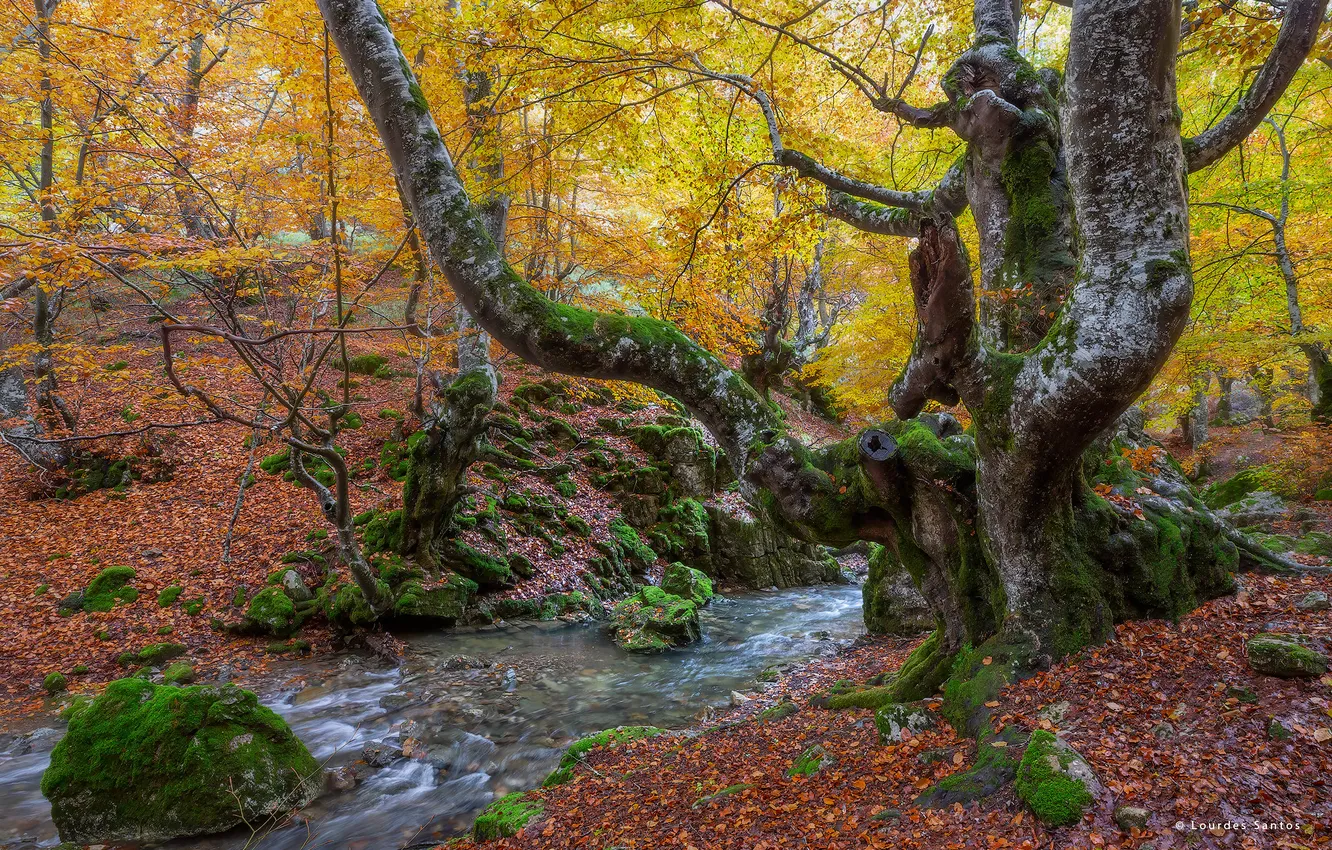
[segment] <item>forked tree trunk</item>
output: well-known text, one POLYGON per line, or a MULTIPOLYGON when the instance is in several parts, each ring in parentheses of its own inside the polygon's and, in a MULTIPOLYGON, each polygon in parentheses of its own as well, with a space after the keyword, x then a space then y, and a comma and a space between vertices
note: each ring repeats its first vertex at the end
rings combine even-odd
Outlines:
POLYGON ((1253 129, 1283 90, 1312 44, 1326 0, 1291 0, 1273 53, 1233 112, 1196 139, 1181 140, 1174 71, 1180 16, 1179 0, 1075 2, 1066 75, 1033 69, 1017 48, 1017 2, 977 0, 975 43, 943 77, 948 101, 922 110, 883 95, 874 105, 920 127, 947 127, 967 143, 967 154, 932 191, 898 192, 842 176, 783 146, 772 102, 746 77, 703 74, 739 86, 763 107, 777 161, 830 186, 829 211, 870 232, 920 238, 911 269, 920 329, 913 354, 891 395, 900 423, 815 451, 800 444, 752 386, 670 325, 644 318, 600 314, 553 303, 517 276, 497 251, 462 186, 421 93, 373 0, 318 0, 322 13, 375 123, 434 257, 471 315, 511 351, 542 367, 571 374, 637 381, 677 397, 712 430, 753 501, 804 538, 841 546, 862 539, 884 543, 911 571, 942 625, 937 636, 914 655, 898 681, 902 697, 930 694, 946 675, 970 676, 971 660, 956 667, 952 659, 970 645, 997 662, 990 686, 1107 637, 1116 621, 1141 616, 1172 616, 1229 587, 1227 568, 1255 549, 1196 508, 1187 485, 1151 471, 1151 445, 1096 445, 1155 377, 1185 326, 1192 297, 1186 172, 1214 161, 1253 129), (929 399, 966 405, 975 424, 974 438, 940 434, 916 417, 929 399), (952 219, 969 204, 978 224, 982 298, 972 292, 971 267, 952 219), (1085 465, 1100 475, 1100 491, 1089 487, 1085 465))

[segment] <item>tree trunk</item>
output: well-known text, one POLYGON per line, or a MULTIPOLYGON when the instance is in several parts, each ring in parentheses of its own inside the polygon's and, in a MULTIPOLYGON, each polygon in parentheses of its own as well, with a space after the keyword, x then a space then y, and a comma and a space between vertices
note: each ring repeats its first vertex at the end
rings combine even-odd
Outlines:
MULTIPOLYGON (((464 494, 467 471, 480 452, 486 420, 494 406, 498 386, 497 375, 490 358, 490 338, 461 303, 456 312, 458 374, 455 380, 446 387, 438 374, 429 375, 436 391, 423 422, 424 438, 412 449, 410 470, 404 486, 403 550, 434 571, 446 565, 462 566, 450 541, 457 532, 451 521, 464 494)), ((498 145, 499 123, 489 101, 492 96, 492 73, 459 68, 464 84, 464 103, 477 155, 469 165, 484 179, 485 193, 478 206, 478 214, 497 251, 502 253, 507 231, 508 198, 496 190, 504 176, 504 161, 498 145)), ((414 316, 409 313, 409 324, 415 324, 414 316)))

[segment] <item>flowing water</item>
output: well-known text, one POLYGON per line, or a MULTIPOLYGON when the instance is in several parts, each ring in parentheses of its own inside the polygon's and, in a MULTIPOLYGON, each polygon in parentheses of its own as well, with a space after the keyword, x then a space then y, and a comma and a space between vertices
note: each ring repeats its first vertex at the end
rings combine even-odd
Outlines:
MULTIPOLYGON (((741 594, 708 607, 702 615, 704 639, 696 645, 655 657, 630 656, 613 645, 596 624, 531 623, 465 633, 428 633, 406 636, 410 659, 397 669, 357 655, 334 655, 284 662, 271 685, 257 688, 266 704, 283 716, 320 762, 333 769, 366 759, 366 747, 393 754, 405 745, 416 758, 384 758, 385 767, 354 766, 359 779, 353 790, 327 793, 303 812, 308 822, 274 831, 248 846, 272 850, 325 847, 358 850, 389 850, 448 837, 468 829, 478 810, 499 795, 538 786, 573 740, 603 729, 626 724, 683 728, 709 709, 728 705, 731 691, 754 688, 756 676, 767 668, 804 661, 862 633, 860 588, 854 585, 741 594)), ((19 850, 53 847, 59 842, 37 785, 59 730, 45 729, 13 741, 0 756, 0 849, 19 850)), ((215 838, 182 840, 169 847, 231 850, 246 847, 249 834, 233 833, 215 838)))

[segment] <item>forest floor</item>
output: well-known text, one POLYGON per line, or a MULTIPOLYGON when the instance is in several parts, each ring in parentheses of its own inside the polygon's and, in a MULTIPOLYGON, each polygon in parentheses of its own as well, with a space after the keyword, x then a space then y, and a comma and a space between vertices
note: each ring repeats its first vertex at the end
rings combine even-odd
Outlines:
MULTIPOLYGON (((86 442, 78 447, 109 457, 133 457, 148 470, 161 460, 171 469, 167 481, 136 481, 126 489, 97 489, 67 500, 55 496, 68 479, 37 472, 11 451, 0 451, 0 646, 0 728, 52 706, 41 686, 49 672, 65 674, 70 694, 92 692, 126 672, 116 658, 158 642, 181 643, 199 680, 255 683, 283 648, 270 637, 239 635, 218 627, 239 618, 246 600, 279 566, 297 569, 312 588, 322 582, 323 567, 292 557, 313 550, 335 563, 327 525, 311 492, 258 468, 262 458, 284 448, 273 441, 249 448, 249 432, 235 425, 213 425, 86 442), (106 611, 61 616, 60 603, 67 595, 84 589, 102 570, 119 564, 133 568, 136 598, 106 611), (229 560, 221 557, 246 468, 253 470, 233 529, 229 560), (159 607, 158 594, 174 584, 183 588, 176 603, 159 607), (203 605, 189 608, 183 603, 198 598, 203 605)), ((483 599, 530 598, 580 589, 596 541, 609 539, 608 524, 621 513, 613 496, 598 489, 573 451, 552 449, 543 464, 567 464, 577 493, 567 500, 556 494, 548 475, 517 473, 505 487, 548 497, 586 521, 590 534, 561 537, 558 549, 502 513, 508 552, 527 556, 535 573, 510 590, 487 594, 483 599)), ((391 474, 393 458, 384 452, 420 426, 407 409, 416 384, 410 358, 389 353, 392 378, 354 375, 353 406, 365 424, 338 437, 353 475, 352 501, 355 513, 400 508, 402 483, 391 474)), ((116 362, 95 387, 66 389, 80 411, 81 433, 97 435, 141 426, 127 400, 166 396, 155 336, 111 350, 116 362)), ((642 465, 650 462, 628 438, 604 432, 596 420, 612 416, 642 425, 669 411, 646 396, 622 410, 594 401, 601 382, 587 381, 571 385, 588 403, 576 412, 557 414, 581 434, 642 465)), ((501 399, 512 403, 514 389, 553 377, 511 358, 500 361, 501 399)), ((808 442, 841 438, 837 427, 788 404, 788 419, 808 442)), ((343 645, 321 617, 300 630, 301 652, 322 653, 343 645)), ((222 398, 232 374, 220 368, 194 370, 186 379, 222 398)), ((226 351, 202 342, 190 353, 222 363, 226 351)), ((495 489, 476 463, 468 482, 483 491, 495 489)), ((468 541, 484 552, 493 544, 468 531, 468 541)), ((541 425, 521 412, 518 418, 535 429, 541 425)), ((171 418, 189 420, 187 410, 171 418)))
POLYGON ((859 682, 899 666, 916 642, 869 637, 836 658, 814 660, 713 725, 592 752, 571 783, 536 792, 545 812, 515 837, 483 845, 488 848, 731 848, 751 850, 782 848, 1061 848, 1332 847, 1332 673, 1319 680, 1286 680, 1258 675, 1245 663, 1245 638, 1271 627, 1332 638, 1332 619, 1327 612, 1300 613, 1294 603, 1311 590, 1332 591, 1332 576, 1287 578, 1245 575, 1237 595, 1214 600, 1178 622, 1142 621, 1121 625, 1110 643, 1084 652, 1000 693, 992 722, 1057 731, 1087 758, 1104 787, 1081 822, 1054 832, 1039 823, 1009 789, 978 804, 931 810, 912 805, 920 790, 975 763, 977 742, 959 738, 945 722, 900 743, 880 743, 871 710, 825 710, 810 706, 809 698, 842 678, 859 682), (812 775, 790 777, 787 772, 806 749, 819 744, 836 760, 812 775), (1113 818, 1118 806, 1139 806, 1152 812, 1146 828, 1124 831, 1113 818), (762 720, 759 712, 785 699, 795 700, 799 710, 779 720, 762 720), (1286 741, 1268 734, 1274 720, 1292 734, 1286 741))

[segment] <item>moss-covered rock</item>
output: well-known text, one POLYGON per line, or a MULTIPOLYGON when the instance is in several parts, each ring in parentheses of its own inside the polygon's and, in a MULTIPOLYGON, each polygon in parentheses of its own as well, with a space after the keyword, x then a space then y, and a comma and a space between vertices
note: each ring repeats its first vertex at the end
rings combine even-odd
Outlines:
POLYGON ((474 581, 482 590, 494 590, 514 584, 514 574, 506 557, 501 555, 491 555, 483 552, 462 541, 453 541, 447 561, 461 574, 474 581))
POLYGON ((698 640, 701 636, 697 607, 694 602, 666 592, 660 588, 648 585, 615 606, 610 630, 615 642, 629 652, 647 654, 663 652, 674 646, 682 646, 698 640))
POLYGON ((118 663, 124 666, 131 666, 160 667, 166 662, 185 654, 188 650, 183 644, 171 642, 162 642, 146 646, 137 652, 126 652, 118 657, 118 663))
POLYGON ((288 637, 300 624, 295 604, 282 588, 269 586, 261 590, 251 598, 244 614, 244 624, 247 631, 273 635, 279 637, 288 637))
POLYGON ((574 778, 577 766, 594 750, 602 748, 614 748, 630 742, 663 734, 667 730, 652 726, 623 726, 603 731, 581 739, 570 746, 565 752, 558 766, 543 782, 543 787, 550 787, 562 784, 574 778))
POLYGON ((158 607, 167 608, 174 604, 183 591, 183 587, 178 584, 173 584, 163 589, 159 594, 157 600, 158 607))
POLYGON ((923 707, 897 703, 889 703, 877 708, 875 715, 875 725, 878 730, 881 742, 898 742, 934 727, 933 717, 923 707))
POLYGON ((279 716, 260 704, 254 694, 233 686, 180 688, 156 685, 138 678, 113 681, 99 697, 70 716, 67 733, 53 751, 40 785, 62 839, 78 843, 162 841, 177 837, 219 832, 307 804, 318 792, 319 765, 279 716))
POLYGON ((824 768, 835 764, 835 760, 822 744, 816 744, 803 751, 786 772, 788 777, 803 776, 808 776, 818 772, 824 768))
POLYGON ((1081 821, 1083 811, 1093 802, 1092 791, 1095 780, 1085 762, 1070 748, 1046 730, 1037 730, 1032 735, 1017 771, 1014 789, 1039 819, 1050 826, 1065 826, 1081 821))
MULTIPOLYGON (((378 370, 387 366, 387 358, 378 354, 372 353, 350 357, 346 362, 346 368, 349 372, 366 376, 374 376, 378 370)), ((344 368, 344 363, 340 359, 333 362, 333 367, 340 370, 344 368)))
POLYGON ((57 671, 48 674, 43 681, 43 688, 49 695, 53 696, 66 690, 67 684, 66 677, 61 673, 57 671))
POLYGON ((823 547, 797 540, 763 517, 744 514, 722 505, 707 505, 711 554, 711 575, 717 579, 749 588, 783 588, 844 581, 839 565, 823 547))
POLYGON ((705 606, 712 598, 714 594, 711 580, 702 572, 677 562, 667 566, 660 586, 665 592, 692 601, 699 607, 705 606))
POLYGON ((810 698, 810 706, 832 710, 863 709, 876 709, 894 701, 896 692, 891 684, 871 684, 859 685, 849 680, 839 680, 827 690, 810 698))
POLYGON ((1308 645, 1309 640, 1303 636, 1295 635, 1262 633, 1250 638, 1246 643, 1246 652, 1249 665, 1258 672, 1284 678, 1316 677, 1328 671, 1329 658, 1308 645))
POLYGON ((471 580, 447 570, 439 583, 426 584, 419 576, 408 579, 395 588, 395 597, 392 609, 392 617, 412 624, 450 626, 462 619, 465 610, 478 588, 477 584, 471 580))
POLYGON ((193 682, 195 678, 195 672, 192 666, 186 662, 177 662, 172 664, 163 671, 163 682, 169 685, 178 685, 189 684, 193 682))
POLYGON ((1204 504, 1213 509, 1220 509, 1231 505, 1248 495, 1264 488, 1260 470, 1249 469, 1238 472, 1228 479, 1210 486, 1200 494, 1204 504))
POLYGON ((538 799, 531 796, 529 792, 514 792, 491 803, 478 815, 473 827, 473 837, 478 843, 516 835, 532 820, 540 817, 544 812, 544 804, 538 799))
POLYGON ((86 611, 105 612, 111 611, 118 603, 130 604, 138 598, 138 591, 129 584, 136 576, 135 570, 127 566, 110 566, 100 572, 89 584, 83 592, 82 601, 82 609, 86 611))

